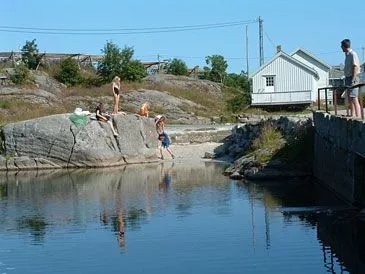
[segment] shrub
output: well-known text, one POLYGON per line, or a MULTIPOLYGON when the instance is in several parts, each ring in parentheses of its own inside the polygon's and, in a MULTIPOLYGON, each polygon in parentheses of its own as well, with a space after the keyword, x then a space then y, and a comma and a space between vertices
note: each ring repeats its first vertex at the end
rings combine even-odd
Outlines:
POLYGON ((257 162, 262 163, 266 162, 271 159, 273 154, 280 150, 286 143, 280 131, 276 130, 272 126, 268 125, 264 125, 261 131, 259 136, 252 142, 251 149, 251 154, 255 156, 257 162))
POLYGON ((9 109, 10 106, 9 101, 5 100, 0 100, 0 108, 5 109, 9 109))
POLYGON ((145 68, 140 61, 136 60, 130 60, 128 63, 123 66, 123 69, 121 74, 121 78, 125 80, 132 81, 141 81, 146 75, 147 77, 147 73, 145 68))
POLYGON ((62 60, 60 65, 60 69, 56 77, 59 81, 67 85, 73 86, 81 83, 81 74, 79 66, 76 60, 71 58, 67 58, 67 59, 62 60))
POLYGON ((33 41, 26 41, 26 44, 23 46, 21 50, 22 54, 22 62, 30 69, 36 69, 41 59, 41 55, 40 57, 39 52, 36 42, 35 44, 36 39, 31 40, 33 41))
POLYGON ((32 78, 30 76, 30 72, 28 68, 23 64, 19 64, 21 65, 16 66, 14 70, 14 73, 11 77, 12 82, 16 84, 24 84, 32 81, 32 78))
POLYGON ((184 61, 175 58, 175 59, 172 60, 170 64, 168 64, 167 68, 167 72, 168 74, 179 75, 187 75, 188 73, 187 65, 186 65, 184 61))
POLYGON ((139 81, 147 75, 146 70, 140 61, 132 59, 134 52, 133 47, 125 47, 121 52, 119 47, 115 44, 111 42, 107 42, 102 51, 104 55, 103 59, 99 62, 97 70, 98 74, 103 79, 104 83, 109 82, 116 76, 120 76, 122 80, 133 81, 139 81))

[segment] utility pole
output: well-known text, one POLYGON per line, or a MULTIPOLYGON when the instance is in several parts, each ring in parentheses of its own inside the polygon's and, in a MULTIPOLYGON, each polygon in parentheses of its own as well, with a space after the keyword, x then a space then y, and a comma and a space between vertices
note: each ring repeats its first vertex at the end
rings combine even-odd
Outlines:
POLYGON ((249 76, 249 55, 248 40, 248 25, 246 25, 246 67, 247 79, 249 76))
POLYGON ((362 61, 365 62, 365 47, 362 47, 362 61))
POLYGON ((259 41, 260 51, 259 49, 260 53, 260 65, 261 67, 264 63, 264 59, 263 42, 263 19, 262 21, 261 16, 259 16, 259 41))
POLYGON ((249 72, 249 54, 248 33, 248 25, 246 25, 246 65, 247 81, 247 93, 250 93, 250 89, 249 72))

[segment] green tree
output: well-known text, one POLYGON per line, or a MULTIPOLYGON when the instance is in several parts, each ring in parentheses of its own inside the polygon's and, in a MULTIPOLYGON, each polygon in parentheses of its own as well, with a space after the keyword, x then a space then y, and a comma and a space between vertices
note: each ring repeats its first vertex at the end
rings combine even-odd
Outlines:
POLYGON ((141 62, 137 60, 133 60, 134 48, 126 46, 121 52, 119 47, 111 42, 107 42, 107 43, 102 51, 104 53, 104 57, 100 62, 97 70, 99 75, 103 78, 105 82, 109 82, 116 76, 120 76, 122 80, 134 81, 138 81, 147 75, 146 70, 141 62))
POLYGON ((224 80, 224 85, 227 86, 236 88, 242 90, 247 90, 248 88, 248 83, 246 74, 242 71, 240 74, 232 73, 227 74, 224 80))
POLYGON ((41 59, 41 57, 39 53, 38 47, 36 43, 36 39, 31 40, 33 41, 26 41, 26 44, 22 47, 21 51, 22 59, 23 63, 30 69, 36 69, 41 59))
POLYGON ((119 47, 115 44, 112 42, 107 42, 107 43, 102 51, 104 55, 103 59, 99 62, 97 69, 97 73, 103 78, 105 82, 109 82, 116 76, 120 76, 122 71, 122 63, 123 57, 119 47))
POLYGON ((186 75, 188 74, 188 70, 187 66, 184 61, 175 58, 171 61, 172 62, 168 64, 167 69, 167 73, 175 75, 186 75))
POLYGON ((246 75, 243 71, 239 74, 231 73, 226 76, 224 80, 224 84, 227 90, 230 90, 234 96, 226 101, 228 110, 234 112, 238 112, 251 103, 251 96, 249 83, 246 75))
POLYGON ((138 60, 131 60, 124 66, 122 71, 121 78, 128 81, 141 81, 147 74, 147 72, 145 68, 142 63, 138 60))
POLYGON ((73 86, 81 83, 81 71, 79 67, 78 63, 75 59, 69 58, 65 58, 67 59, 62 60, 60 65, 60 69, 56 77, 61 82, 67 85, 73 86))
POLYGON ((226 75, 226 70, 228 66, 227 62, 222 55, 213 55, 211 56, 207 56, 206 59, 206 64, 211 66, 211 68, 209 72, 209 80, 216 82, 223 83, 224 79, 226 75))
POLYGON ((121 68, 122 70, 120 75, 122 80, 133 81, 139 81, 147 75, 147 72, 145 68, 142 63, 138 60, 134 60, 133 57, 134 53, 134 49, 132 47, 128 47, 126 46, 122 51, 121 53, 122 57, 122 64, 121 68))

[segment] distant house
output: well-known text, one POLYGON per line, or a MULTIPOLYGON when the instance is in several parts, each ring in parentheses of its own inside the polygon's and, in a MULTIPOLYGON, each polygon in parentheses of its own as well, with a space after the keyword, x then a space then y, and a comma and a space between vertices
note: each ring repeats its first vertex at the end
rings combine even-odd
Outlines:
MULTIPOLYGON (((304 49, 299 48, 289 55, 285 53, 278 46, 278 52, 270 61, 260 67, 256 72, 251 75, 253 88, 252 97, 252 105, 281 105, 310 104, 316 101, 318 96, 318 88, 329 86, 329 72, 331 67, 304 49)), ((328 100, 330 104, 332 101, 332 94, 328 93, 328 100)))
POLYGON ((342 64, 340 65, 334 65, 329 72, 329 84, 330 86, 339 87, 343 87, 344 85, 344 78, 345 80, 344 71, 344 65, 342 64))

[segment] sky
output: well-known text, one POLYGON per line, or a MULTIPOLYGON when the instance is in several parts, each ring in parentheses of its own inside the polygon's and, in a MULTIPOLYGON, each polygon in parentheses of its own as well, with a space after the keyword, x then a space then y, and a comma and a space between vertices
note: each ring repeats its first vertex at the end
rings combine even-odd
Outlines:
POLYGON ((205 67, 205 56, 222 55, 228 63, 227 71, 231 73, 247 72, 247 56, 249 61, 248 71, 251 73, 260 67, 259 42, 259 28, 257 20, 260 16, 263 20, 264 62, 269 61, 276 53, 276 46, 281 45, 283 51, 290 54, 300 46, 328 64, 333 65, 343 63, 344 55, 340 47, 341 39, 350 38, 353 48, 358 54, 361 62, 364 62, 365 46, 365 0, 343 1, 334 0, 330 1, 310 0, 303 1, 283 0, 272 1, 224 0, 183 0, 179 1, 169 0, 90 0, 86 1, 74 0, 51 1, 47 0, 2 0, 0 22, 0 52, 9 51, 19 51, 26 42, 35 39, 40 52, 63 53, 100 54, 107 41, 115 42, 122 50, 125 46, 134 48, 134 58, 143 61, 153 61, 176 58, 183 60, 189 68, 196 66, 205 67), (246 52, 246 25, 248 41, 248 56, 246 52))

